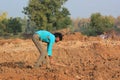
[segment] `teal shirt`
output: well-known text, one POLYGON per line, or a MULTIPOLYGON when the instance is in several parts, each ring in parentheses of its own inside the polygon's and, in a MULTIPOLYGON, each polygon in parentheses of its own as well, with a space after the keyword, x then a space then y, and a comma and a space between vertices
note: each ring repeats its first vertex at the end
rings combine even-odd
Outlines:
POLYGON ((47 48, 48 56, 52 56, 52 49, 53 45, 55 42, 55 36, 51 33, 47 31, 43 30, 38 30, 40 31, 34 32, 39 35, 39 37, 42 41, 47 43, 47 48))

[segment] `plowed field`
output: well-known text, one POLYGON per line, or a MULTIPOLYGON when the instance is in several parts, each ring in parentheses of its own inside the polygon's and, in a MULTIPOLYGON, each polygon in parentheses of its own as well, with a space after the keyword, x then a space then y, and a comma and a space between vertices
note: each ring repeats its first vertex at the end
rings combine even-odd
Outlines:
MULTIPOLYGON (((100 38, 96 37, 87 37, 82 35, 78 33, 75 34, 67 35, 64 36, 64 40, 55 44, 53 48, 53 58, 56 64, 51 64, 51 68, 49 69, 45 69, 47 68, 43 65, 42 67, 36 68, 31 68, 30 66, 34 65, 39 55, 40 55, 38 51, 30 38, 25 40, 21 39, 1 39, 0 42, 0 80, 120 80, 120 41, 118 40, 104 40, 100 38)), ((45 45, 47 44, 43 43, 45 47, 47 46, 45 45)))

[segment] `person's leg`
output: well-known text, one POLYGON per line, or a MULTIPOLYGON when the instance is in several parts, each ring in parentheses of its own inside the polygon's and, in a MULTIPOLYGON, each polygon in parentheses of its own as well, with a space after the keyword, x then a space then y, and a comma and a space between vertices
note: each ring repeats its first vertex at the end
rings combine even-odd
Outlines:
POLYGON ((49 63, 47 59, 47 53, 43 47, 42 46, 42 41, 39 40, 39 36, 36 34, 34 34, 32 39, 33 41, 40 53, 40 55, 38 59, 36 65, 35 63, 35 67, 38 67, 44 63, 46 63, 48 66, 49 63))

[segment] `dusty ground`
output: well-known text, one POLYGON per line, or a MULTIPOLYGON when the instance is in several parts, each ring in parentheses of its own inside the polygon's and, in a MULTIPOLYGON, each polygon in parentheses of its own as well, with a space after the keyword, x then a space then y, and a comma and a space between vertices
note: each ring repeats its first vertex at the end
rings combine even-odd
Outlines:
POLYGON ((77 33, 75 34, 69 35, 65 35, 63 41, 55 44, 53 50, 53 57, 55 61, 62 65, 51 65, 51 69, 46 69, 45 66, 39 67, 41 68, 36 68, 34 69, 29 66, 31 66, 35 63, 39 55, 39 53, 33 43, 30 39, 25 40, 19 39, 11 39, 5 40, 1 39, 0 42, 0 80, 120 80, 120 41, 118 40, 105 40, 95 37, 90 37, 82 36, 81 34, 77 33))

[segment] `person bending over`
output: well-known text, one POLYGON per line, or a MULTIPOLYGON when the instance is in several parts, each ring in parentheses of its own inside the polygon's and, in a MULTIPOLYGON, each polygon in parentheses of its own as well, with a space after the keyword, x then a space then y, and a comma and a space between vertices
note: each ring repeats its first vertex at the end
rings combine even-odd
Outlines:
POLYGON ((52 52, 53 44, 56 42, 58 42, 62 40, 63 35, 61 33, 57 32, 53 34, 51 32, 44 30, 38 30, 40 31, 36 31, 33 35, 32 40, 39 51, 40 55, 35 65, 33 66, 36 67, 42 66, 42 64, 46 64, 47 66, 51 65, 49 64, 52 63, 52 52), (42 43, 43 42, 47 43, 47 50, 44 49, 42 43))

